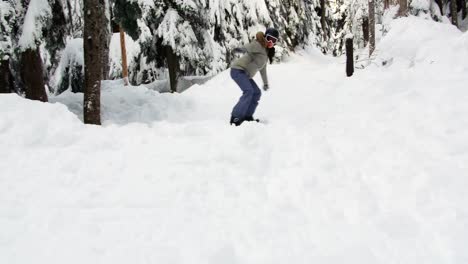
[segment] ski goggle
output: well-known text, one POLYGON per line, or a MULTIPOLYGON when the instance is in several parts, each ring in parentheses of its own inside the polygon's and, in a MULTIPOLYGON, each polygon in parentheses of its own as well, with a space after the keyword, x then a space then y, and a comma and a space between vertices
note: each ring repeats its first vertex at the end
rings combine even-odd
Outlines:
POLYGON ((266 35, 266 39, 267 41, 272 43, 273 44, 277 44, 275 43, 279 40, 275 37, 270 35, 266 35))

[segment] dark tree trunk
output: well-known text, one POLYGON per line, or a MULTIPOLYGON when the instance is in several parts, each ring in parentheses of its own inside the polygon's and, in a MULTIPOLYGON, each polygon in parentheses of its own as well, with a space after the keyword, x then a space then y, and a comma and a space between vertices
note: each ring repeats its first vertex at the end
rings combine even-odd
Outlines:
POLYGON ((452 24, 458 27, 458 18, 457 5, 457 1, 455 0, 451 0, 450 2, 451 20, 452 24))
POLYGON ((166 58, 167 60, 169 73, 169 77, 171 92, 177 92, 177 83, 179 75, 179 63, 177 55, 175 54, 170 46, 166 46, 166 58))
POLYGON ((69 31, 70 35, 73 35, 74 28, 73 21, 72 11, 72 7, 70 1, 72 0, 67 0, 66 5, 67 3, 68 15, 68 21, 70 24, 69 31))
POLYGON ((9 93, 14 92, 13 77, 11 73, 9 59, 5 60, 1 60, 0 63, 0 93, 9 93))
POLYGON ((84 59, 85 65, 84 106, 84 122, 87 124, 101 125, 100 110, 100 90, 103 70, 102 69, 102 58, 101 54, 103 42, 103 36, 102 20, 104 15, 104 3, 99 0, 84 0, 84 59))
POLYGON ((368 17, 364 17, 363 20, 362 28, 363 30, 364 41, 366 45, 369 41, 369 19, 368 17))
POLYGON ((374 0, 370 0, 368 1, 369 7, 369 57, 372 55, 375 49, 375 4, 374 0))
POLYGON ((354 72, 354 64, 353 45, 353 40, 352 38, 348 38, 347 40, 346 38, 346 59, 347 57, 346 64, 346 72, 348 77, 352 76, 354 72))
POLYGON ((464 19, 466 19, 467 15, 468 8, 467 5, 467 1, 465 0, 461 0, 462 17, 464 19))
POLYGON ((322 29, 324 36, 327 36, 326 31, 326 17, 325 19, 326 11, 326 1, 324 0, 320 0, 321 11, 320 13, 321 19, 321 23, 322 29))
POLYGON ((443 8, 443 4, 442 0, 435 0, 436 3, 439 7, 441 15, 444 15, 443 8))
POLYGON ((26 94, 26 98, 33 100, 38 100, 43 102, 47 102, 48 100, 47 94, 45 89, 42 60, 38 48, 34 49, 27 48, 27 50, 22 52, 20 56, 21 57, 20 66, 20 73, 26 94))
POLYGON ((384 9, 388 9, 390 6, 390 0, 384 0, 384 9))
POLYGON ((103 15, 101 18, 102 28, 102 32, 101 36, 102 40, 101 50, 102 66, 102 78, 105 80, 109 79, 110 66, 109 63, 109 57, 110 33, 110 22, 106 15, 106 9, 109 7, 105 7, 107 8, 103 10, 103 15))

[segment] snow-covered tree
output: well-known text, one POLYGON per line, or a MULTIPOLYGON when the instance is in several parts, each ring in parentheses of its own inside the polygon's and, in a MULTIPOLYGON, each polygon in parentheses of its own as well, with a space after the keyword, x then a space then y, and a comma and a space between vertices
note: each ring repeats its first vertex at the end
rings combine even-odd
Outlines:
POLYGON ((375 15, 375 2, 374 0, 370 0, 368 1, 369 17, 369 57, 371 56, 375 49, 375 44, 376 46, 375 40, 376 42, 375 33, 375 22, 376 24, 375 15))
POLYGON ((12 26, 16 23, 15 11, 14 7, 12 3, 8 1, 2 1, 0 4, 0 93, 8 93, 14 90, 13 80, 10 68, 10 58, 12 54, 12 26))
POLYGON ((409 13, 413 15, 420 16, 424 16, 429 17, 436 21, 441 21, 442 19, 442 10, 443 6, 441 0, 433 1, 435 0, 412 0, 409 6, 409 13), (438 5, 441 4, 440 6, 438 5))
MULTIPOLYGON (((281 32, 280 44, 277 50, 278 57, 300 45, 313 44, 321 47, 325 53, 332 46, 327 43, 330 33, 327 27, 324 31, 321 19, 320 0, 273 0, 269 1, 259 0, 187 0, 181 1, 167 0, 155 2, 140 1, 128 2, 122 0, 114 6, 130 7, 132 20, 134 30, 129 30, 129 26, 124 26, 129 34, 138 35, 137 42, 141 51, 130 59, 130 78, 135 83, 149 82, 167 76, 167 61, 168 55, 166 47, 170 47, 178 59, 180 74, 185 75, 199 75, 214 74, 227 68, 232 58, 231 51, 236 48, 250 41, 257 31, 264 30, 268 27, 275 27, 281 32), (133 7, 130 3, 138 3, 138 8, 133 7)), ((326 17, 324 25, 333 23, 329 12, 322 12, 326 17)), ((121 17, 117 9, 113 14, 117 17, 121 17)))
POLYGON ((83 38, 68 38, 67 43, 65 49, 61 53, 60 61, 57 69, 54 74, 54 77, 52 81, 52 84, 54 88, 55 94, 59 94, 67 90, 77 93, 78 92, 84 92, 83 84, 84 80, 84 63, 83 38))
POLYGON ((43 38, 41 48, 42 59, 44 63, 44 77, 46 82, 49 86, 53 86, 52 80, 61 58, 61 51, 65 48, 66 38, 70 29, 66 19, 64 9, 61 0, 48 0, 52 12, 50 18, 44 26, 43 29, 43 38))
POLYGON ((18 41, 20 68, 20 73, 22 81, 22 84, 26 93, 26 97, 34 100, 47 101, 47 94, 45 90, 43 64, 40 52, 40 45, 43 44, 43 30, 46 28, 52 17, 52 10, 47 0, 31 0, 27 5, 23 6, 26 10, 23 21, 21 30, 21 34, 18 41))

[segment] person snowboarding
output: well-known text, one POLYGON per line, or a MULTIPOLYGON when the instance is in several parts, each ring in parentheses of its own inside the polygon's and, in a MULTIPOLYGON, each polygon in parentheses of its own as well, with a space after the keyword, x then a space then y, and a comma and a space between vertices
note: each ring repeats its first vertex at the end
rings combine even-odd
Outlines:
POLYGON ((234 107, 231 114, 230 125, 240 126, 245 121, 260 121, 253 117, 254 114, 261 96, 261 91, 253 79, 257 72, 260 71, 263 83, 263 90, 267 91, 269 88, 267 73, 267 63, 270 58, 270 62, 274 54, 274 48, 279 38, 279 31, 273 28, 269 28, 264 32, 258 32, 254 40, 246 45, 242 48, 233 50, 236 51, 240 51, 245 54, 231 63, 231 77, 242 90, 242 95, 237 103, 234 107))

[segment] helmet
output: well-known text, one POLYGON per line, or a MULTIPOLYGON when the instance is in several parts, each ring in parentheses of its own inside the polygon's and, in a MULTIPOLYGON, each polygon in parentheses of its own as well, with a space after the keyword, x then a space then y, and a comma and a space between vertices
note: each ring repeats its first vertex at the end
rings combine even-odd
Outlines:
POLYGON ((265 35, 268 35, 273 37, 277 39, 279 38, 279 33, 277 29, 273 28, 267 28, 265 32, 265 35))
POLYGON ((266 29, 265 33, 266 47, 270 49, 274 47, 275 46, 277 42, 279 37, 279 31, 273 28, 269 28, 267 29, 266 29))

